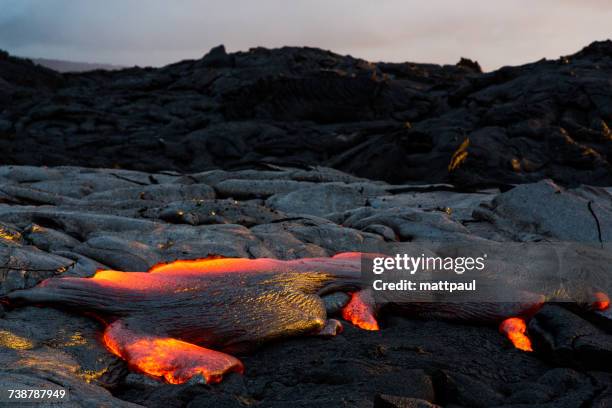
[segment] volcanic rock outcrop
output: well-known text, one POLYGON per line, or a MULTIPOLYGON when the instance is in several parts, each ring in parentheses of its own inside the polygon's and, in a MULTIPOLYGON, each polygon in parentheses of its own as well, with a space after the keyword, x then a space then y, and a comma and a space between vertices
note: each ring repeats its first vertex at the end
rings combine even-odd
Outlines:
POLYGON ((605 248, 612 240, 612 41, 595 42, 574 55, 483 73, 477 63, 463 58, 457 65, 374 63, 313 48, 256 49, 230 54, 218 46, 202 58, 162 67, 61 74, 0 52, 0 362, 0 388, 62 387, 70 391, 68 406, 153 407, 319 407, 323 406, 388 407, 575 407, 612 405, 612 376, 607 362, 612 354, 612 314, 569 303, 547 304, 526 323, 534 353, 519 351, 490 324, 410 318, 389 312, 380 318, 381 331, 362 331, 347 323, 342 334, 330 339, 299 337, 266 346, 255 353, 238 356, 246 368, 244 375, 230 374, 221 385, 204 385, 200 378, 173 386, 135 372, 103 346, 101 325, 69 308, 18 307, 5 301, 8 294, 33 287, 48 278, 92 276, 96 270, 145 271, 160 263, 214 256, 287 260, 333 256, 343 252, 376 252, 388 244, 437 242, 491 243, 502 247, 512 242, 579 242, 605 248))
MULTIPOLYGON (((358 178, 333 169, 276 167, 265 170, 215 170, 188 174, 66 167, 3 166, 0 175, 0 298, 16 290, 30 288, 49 277, 88 277, 98 269, 145 270, 161 262, 218 255, 229 257, 293 259, 326 256, 348 251, 375 252, 385 243, 484 240, 490 242, 575 240, 577 236, 587 242, 610 241, 612 197, 609 188, 585 187, 566 189, 548 180, 519 186, 504 192, 494 188, 471 193, 457 192, 447 185, 395 185, 358 178), (303 197, 310 197, 317 205, 305 206, 303 197), (553 229, 551 225, 580 226, 553 229), (572 208, 571 212, 558 212, 561 207, 572 208)), ((299 406, 389 406, 388 402, 466 406, 578 406, 591 403, 606 406, 612 398, 612 381, 604 364, 612 350, 610 315, 554 305, 547 306, 532 319, 529 327, 536 353, 519 352, 492 326, 386 316, 379 332, 362 331, 345 323, 345 332, 332 339, 301 337, 274 344, 239 358, 246 366, 245 376, 230 376, 218 386, 205 386, 195 381, 178 386, 164 384, 128 370, 124 363, 104 348, 99 338, 103 327, 70 311, 36 307, 14 308, 4 305, 0 325, 0 385, 14 387, 50 383, 70 388, 72 406, 90 406, 92 402, 112 406, 129 406, 130 402, 147 406, 251 406, 276 407, 295 405, 296 394, 300 396, 299 406)))
POLYGON ((597 42, 570 56, 482 73, 477 64, 464 59, 455 66, 406 63, 374 63, 313 48, 253 49, 228 55, 221 45, 199 60, 184 61, 161 68, 133 68, 110 72, 100 71, 62 75, 4 54, 0 55, 0 146, 3 164, 40 165, 70 165, 132 169, 152 172, 169 170, 195 172, 213 169, 242 169, 270 165, 324 165, 362 177, 397 183, 432 183, 447 182, 466 187, 520 183, 550 178, 563 185, 591 184, 612 185, 611 159, 612 155, 612 41, 597 42))

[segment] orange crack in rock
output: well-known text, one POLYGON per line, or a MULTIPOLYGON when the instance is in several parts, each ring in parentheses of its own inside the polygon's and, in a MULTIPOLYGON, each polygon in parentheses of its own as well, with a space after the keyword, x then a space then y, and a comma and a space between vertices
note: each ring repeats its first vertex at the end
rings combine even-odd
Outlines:
POLYGON ((466 138, 452 156, 450 162, 448 166, 448 171, 451 172, 458 168, 458 167, 464 163, 468 156, 468 152, 467 150, 470 144, 469 138, 466 138))
POLYGON ((367 330, 375 331, 379 330, 379 326, 374 315, 373 309, 371 305, 373 299, 362 291, 363 292, 356 292, 351 294, 351 298, 348 304, 342 309, 342 316, 345 320, 349 321, 354 325, 362 329, 367 330))

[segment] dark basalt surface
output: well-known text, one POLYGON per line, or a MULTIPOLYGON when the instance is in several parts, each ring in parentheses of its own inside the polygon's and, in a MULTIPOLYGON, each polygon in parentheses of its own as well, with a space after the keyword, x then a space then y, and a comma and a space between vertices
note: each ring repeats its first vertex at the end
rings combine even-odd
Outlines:
MULTIPOLYGON (((461 193, 446 185, 397 185, 366 180, 324 167, 304 168, 277 167, 266 170, 212 171, 188 174, 63 167, 0 166, 0 297, 15 290, 30 287, 51 276, 91 276, 97 269, 146 270, 156 263, 214 255, 287 259, 330 255, 347 251, 376 251, 381 244, 402 241, 533 241, 578 240, 595 243, 612 241, 612 196, 609 188, 585 187, 566 189, 548 180, 522 185, 501 193, 499 188, 461 193)), ((72 396, 70 406, 130 406, 134 404, 150 407, 433 407, 607 407, 612 401, 612 379, 608 362, 612 353, 612 327, 610 313, 594 313, 568 305, 546 305, 528 324, 536 353, 519 352, 491 325, 412 319, 390 315, 381 320, 382 331, 370 333, 345 324, 345 332, 332 339, 301 337, 270 344, 255 352, 239 356, 246 366, 245 376, 233 375, 217 386, 199 384, 167 385, 131 371, 103 347, 99 338, 102 326, 94 320, 78 315, 75 310, 31 307, 11 308, 5 304, 0 311, 0 386, 13 388, 52 383, 68 387, 72 396)))
POLYGON ((464 59, 455 65, 400 63, 374 63, 313 48, 254 49, 229 55, 219 46, 199 60, 184 61, 158 69, 134 68, 110 72, 100 71, 62 75, 1 53, 0 58, 0 146, 3 164, 52 165, 71 165, 157 171, 197 172, 215 168, 226 169, 254 168, 268 164, 323 165, 363 177, 397 183, 431 183, 448 182, 465 187, 531 182, 548 177, 564 185, 590 184, 611 185, 612 122, 612 41, 597 42, 570 56, 482 73, 477 63, 464 59), (449 172, 449 165, 455 152, 466 158, 449 172))
MULTIPOLYGON (((255 49, 230 55, 220 46, 198 60, 184 61, 158 69, 142 68, 63 75, 0 52, 0 201, 0 297, 54 276, 91 276, 96 269, 147 270, 156 263, 209 256, 294 258, 328 256, 347 251, 376 252, 384 243, 431 241, 472 242, 576 241, 594 243, 612 241, 612 81, 612 41, 596 42, 572 56, 482 73, 477 63, 464 59, 455 65, 373 63, 312 48, 255 49)), ((612 405, 612 376, 608 363, 612 354, 612 312, 593 313, 572 305, 547 304, 528 324, 536 353, 519 352, 492 326, 386 316, 380 332, 366 332, 345 324, 345 333, 331 339, 303 337, 270 344, 254 353, 240 356, 246 367, 245 376, 234 375, 214 387, 194 382, 174 387, 132 372, 100 344, 100 324, 69 309, 13 308, 0 301, 0 387, 30 388, 52 384, 68 387, 72 399, 66 406, 251 407, 606 407, 612 405)))

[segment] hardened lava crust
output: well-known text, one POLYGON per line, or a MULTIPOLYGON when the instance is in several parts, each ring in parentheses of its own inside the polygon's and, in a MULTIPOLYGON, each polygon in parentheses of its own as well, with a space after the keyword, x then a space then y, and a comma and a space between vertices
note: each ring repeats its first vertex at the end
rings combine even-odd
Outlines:
POLYGON ((492 325, 476 321, 447 321, 388 313, 377 322, 379 331, 359 330, 336 313, 345 330, 331 338, 298 336, 269 343, 254 352, 237 353, 245 372, 228 374, 220 384, 204 384, 201 377, 176 385, 142 374, 104 347, 103 324, 68 307, 18 307, 5 301, 12 292, 32 288, 47 278, 91 278, 97 270, 146 271, 159 264, 210 257, 291 259, 328 257, 347 252, 376 253, 384 244, 438 242, 490 243, 562 241, 605 245, 612 241, 612 41, 595 42, 574 55, 483 73, 477 63, 464 58, 457 64, 374 63, 313 48, 254 49, 229 55, 221 45, 199 59, 162 67, 62 74, 0 52, 0 387, 7 389, 65 387, 71 395, 66 406, 149 407, 507 407, 606 407, 612 405, 612 312, 589 310, 572 303, 546 304, 525 323, 533 352, 520 351, 492 325))
MULTIPOLYGON (((324 167, 229 171, 217 170, 188 174, 66 167, 3 166, 0 175, 0 298, 53 277, 90 277, 99 269, 142 271, 178 259, 192 259, 210 256, 289 259, 330 256, 348 251, 375 252, 383 245, 400 242, 507 242, 556 241, 609 242, 612 237, 612 198, 609 188, 592 187, 564 188, 549 180, 519 185, 509 190, 489 189, 470 193, 454 191, 445 185, 402 185, 374 182, 324 167)), ((568 305, 547 304, 529 321, 527 329, 535 352, 518 351, 493 325, 386 315, 380 320, 380 331, 361 330, 344 321, 344 332, 329 339, 299 336, 267 344, 253 352, 237 355, 245 366, 244 374, 229 374, 220 384, 204 385, 194 381, 174 386, 135 372, 102 345, 103 325, 68 308, 14 307, 4 304, 0 319, 0 384, 12 388, 58 384, 70 389, 72 405, 172 407, 243 407, 332 407, 444 406, 483 407, 608 406, 612 400, 612 383, 607 362, 612 349, 610 313, 591 312, 568 305)))
POLYGON ((121 70, 63 74, 0 53, 0 148, 3 164, 38 165, 70 165, 101 168, 120 168, 152 172, 170 170, 192 173, 212 169, 230 170, 263 167, 268 164, 301 166, 323 165, 365 178, 396 183, 449 183, 466 188, 532 182, 549 178, 563 185, 612 185, 611 159, 612 155, 612 41, 595 42, 574 55, 483 73, 477 63, 464 58, 455 65, 403 63, 375 63, 314 48, 255 49, 229 54, 219 45, 201 59, 184 61, 159 68, 131 68, 121 70))

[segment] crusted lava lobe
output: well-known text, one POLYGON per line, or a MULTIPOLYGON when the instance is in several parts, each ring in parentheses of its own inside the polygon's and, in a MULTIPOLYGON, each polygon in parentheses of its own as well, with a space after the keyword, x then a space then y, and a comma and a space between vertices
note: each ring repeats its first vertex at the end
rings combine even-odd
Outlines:
POLYGON ((356 289, 360 274, 360 254, 340 254, 333 258, 314 258, 291 261, 264 259, 221 258, 190 261, 179 261, 154 267, 148 272, 121 272, 109 270, 100 271, 92 278, 62 278, 45 280, 34 289, 12 292, 8 298, 13 302, 69 306, 79 311, 94 313, 108 325, 103 338, 110 351, 128 361, 130 365, 146 373, 163 378, 172 383, 182 383, 200 372, 208 382, 220 381, 224 373, 232 371, 242 372, 242 363, 232 356, 212 350, 235 351, 253 347, 264 342, 299 334, 317 333, 325 328, 327 318, 324 303, 318 294, 327 290, 356 289))
MULTIPOLYGON (((361 291, 361 253, 343 253, 330 258, 308 258, 286 261, 272 259, 218 258, 182 261, 158 265, 145 272, 98 271, 92 278, 50 278, 31 289, 12 292, 8 297, 12 303, 48 304, 67 307, 96 315, 107 325, 103 338, 108 349, 137 369, 153 376, 162 377, 171 383, 182 383, 200 373, 208 383, 220 381, 226 372, 243 372, 242 362, 225 352, 245 351, 265 342, 297 335, 320 333, 325 336, 336 333, 339 328, 334 324, 327 324, 327 312, 322 296, 340 291, 352 293, 351 298, 342 311, 342 317, 365 330, 379 330, 376 313, 379 306, 367 289, 361 291)), ((454 305, 421 305, 425 316, 460 320, 491 321, 526 312, 535 305, 526 305, 482 307, 474 304, 454 305)), ((413 312, 418 316, 420 311, 417 303, 413 312)))
MULTIPOLYGON (((330 258, 309 258, 287 261, 271 259, 215 258, 174 262, 155 266, 147 272, 98 271, 92 278, 50 278, 31 289, 12 292, 8 298, 15 303, 53 304, 92 313, 106 323, 103 339, 107 348, 136 369, 175 384, 182 383, 200 373, 208 383, 220 382, 226 372, 243 372, 244 367, 238 359, 226 353, 248 349, 265 342, 301 334, 312 334, 333 335, 340 329, 334 324, 327 324, 327 311, 321 296, 340 291, 351 292, 351 300, 343 307, 342 316, 357 326, 367 330, 378 330, 375 300, 367 289, 360 291, 361 253, 343 253, 330 258)), ((526 312, 526 308, 511 311, 505 308, 466 305, 436 305, 442 312, 437 316, 461 319, 468 316, 476 320, 500 319, 514 312, 526 312)), ((428 307, 428 315, 436 317, 435 308, 428 307)))

